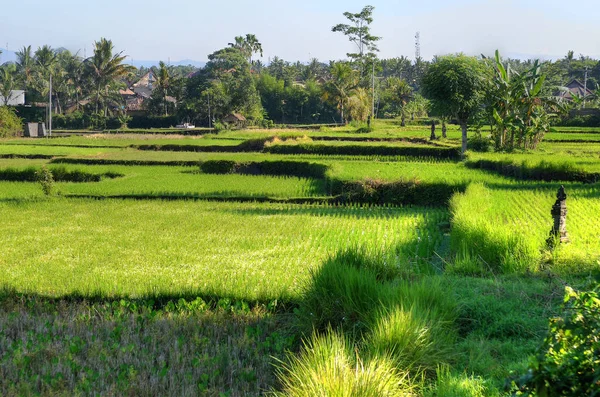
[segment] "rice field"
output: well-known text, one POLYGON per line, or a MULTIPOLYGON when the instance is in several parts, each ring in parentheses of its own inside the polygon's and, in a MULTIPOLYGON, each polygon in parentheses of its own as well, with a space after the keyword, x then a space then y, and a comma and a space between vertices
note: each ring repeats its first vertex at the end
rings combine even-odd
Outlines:
MULTIPOLYGON (((600 144, 595 144, 596 130, 561 129, 550 134, 535 153, 470 153, 467 162, 417 155, 278 154, 263 152, 226 152, 250 139, 270 140, 272 146, 308 144, 329 147, 399 148, 430 147, 401 139, 429 139, 429 126, 399 127, 397 121, 378 121, 375 131, 359 135, 353 126, 317 130, 246 130, 192 137, 169 134, 95 134, 35 140, 25 139, 0 140, 0 175, 16 175, 32 167, 101 176, 97 182, 54 182, 54 195, 46 196, 37 182, 0 180, 0 395, 114 395, 165 394, 190 395, 293 395, 312 390, 384 387, 393 382, 394 392, 428 396, 445 395, 499 396, 508 377, 527 372, 528 359, 542 340, 549 318, 557 312, 565 285, 582 286, 587 277, 600 272, 600 183, 567 182, 559 177, 600 173, 600 144), (546 243, 552 224, 550 210, 560 184, 567 190, 567 228, 571 241, 551 251, 546 243), (452 196, 449 202, 425 197, 419 202, 390 202, 419 185, 447 187, 452 196), (249 165, 246 174, 202 172, 201 163, 210 160, 249 165), (523 177, 466 166, 479 159, 520 168, 523 177), (210 146, 213 152, 138 150, 141 145, 210 146), (271 161, 284 170, 288 161, 290 174, 262 175, 256 165, 271 161), (317 166, 320 175, 299 176, 300 163, 317 166), (354 201, 341 200, 345 188, 362 186, 354 201), (550 171, 560 178, 543 182, 550 171)), ((460 137, 458 126, 449 126, 448 138, 431 147, 456 147, 460 137)), ((422 189, 420 195, 435 195, 439 191, 422 189)))
POLYGON ((18 291, 58 297, 68 295, 119 297, 137 297, 170 295, 231 297, 253 301, 259 300, 290 299, 297 296, 309 273, 333 252, 347 247, 362 246, 389 252, 389 266, 413 266, 432 257, 443 239, 436 224, 447 220, 444 210, 430 210, 357 207, 347 208, 316 206, 198 202, 100 201, 55 199, 50 201, 5 202, 0 205, 3 221, 0 267, 3 275, 3 287, 18 291))

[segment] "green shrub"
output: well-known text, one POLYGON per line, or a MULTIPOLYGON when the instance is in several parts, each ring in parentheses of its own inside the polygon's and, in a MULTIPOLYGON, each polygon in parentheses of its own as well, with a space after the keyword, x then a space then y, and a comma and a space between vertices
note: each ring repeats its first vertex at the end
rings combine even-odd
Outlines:
POLYGON ((415 388, 410 381, 407 372, 397 369, 385 355, 374 357, 364 361, 359 356, 358 352, 352 349, 352 344, 344 337, 329 330, 324 336, 315 335, 306 343, 299 356, 291 355, 289 363, 281 363, 277 372, 283 391, 274 395, 279 396, 297 397, 332 396, 375 397, 412 396, 415 388))
POLYGON ((299 161, 274 161, 252 162, 239 162, 228 160, 209 160, 201 163, 200 168, 202 172, 213 174, 223 174, 234 173, 254 175, 293 176, 304 178, 324 178, 328 167, 322 164, 299 161))
POLYGON ((22 121, 16 114, 14 110, 6 106, 2 106, 0 109, 0 138, 14 137, 19 135, 23 130, 23 126, 22 121))
MULTIPOLYGON (((0 180, 3 181, 28 182, 35 182, 40 180, 40 176, 43 176, 42 173, 47 171, 51 173, 54 182, 99 182, 103 176, 110 178, 122 177, 124 175, 113 172, 109 172, 102 174, 96 174, 81 170, 69 170, 62 166, 49 168, 42 172, 41 170, 34 167, 28 167, 23 169, 7 168, 0 170, 0 180)), ((46 167, 43 165, 42 170, 46 167)))
POLYGON ((265 147, 264 151, 276 154, 304 154, 327 155, 343 155, 372 156, 376 155, 383 156, 403 156, 426 157, 433 157, 443 159, 460 159, 460 151, 458 148, 438 147, 416 146, 389 146, 343 145, 334 145, 306 143, 299 144, 278 144, 265 147))
POLYGON ((40 185, 44 194, 48 196, 52 195, 54 191, 54 180, 52 172, 44 165, 41 169, 36 172, 36 178, 40 185))
POLYGON ((433 183, 421 182, 417 180, 401 180, 390 182, 372 179, 367 179, 360 181, 344 182, 332 181, 332 194, 340 196, 340 200, 344 202, 358 202, 362 203, 404 205, 412 204, 422 206, 443 206, 447 205, 453 195, 458 192, 466 190, 464 185, 453 185, 442 183, 433 183))
POLYGON ((489 152, 492 147, 492 142, 490 138, 479 135, 475 135, 468 140, 468 149, 477 152, 489 152))
POLYGON ((212 174, 226 174, 235 173, 236 169, 237 162, 230 160, 208 160, 210 161, 205 161, 200 164, 200 169, 203 173, 212 174))
POLYGON ((565 297, 561 316, 551 319, 548 333, 538 353, 532 361, 529 372, 514 383, 516 387, 513 391, 515 395, 562 396, 596 396, 600 394, 600 287, 597 283, 591 290, 578 292, 569 287, 566 288, 565 297))

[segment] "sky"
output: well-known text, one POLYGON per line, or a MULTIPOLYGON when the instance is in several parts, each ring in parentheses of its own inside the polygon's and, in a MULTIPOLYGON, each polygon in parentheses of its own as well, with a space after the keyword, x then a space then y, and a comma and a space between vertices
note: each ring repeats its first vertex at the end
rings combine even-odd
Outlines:
POLYGON ((264 47, 264 62, 275 56, 291 61, 307 61, 313 57, 323 61, 344 59, 346 53, 355 50, 344 35, 330 31, 333 25, 345 22, 343 11, 358 12, 367 4, 374 5, 372 33, 382 37, 379 56, 383 58, 406 56, 412 59, 415 55, 415 32, 420 31, 421 55, 425 60, 437 55, 460 52, 471 55, 492 54, 496 48, 506 57, 552 59, 563 57, 568 51, 600 58, 600 0, 581 0, 577 2, 561 0, 431 0, 410 1, 390 0, 252 0, 223 0, 219 1, 193 0, 86 0, 21 0, 7 2, 2 8, 3 17, 0 26, 0 47, 15 51, 29 44, 34 48, 47 43, 55 48, 63 47, 90 57, 94 41, 104 37, 112 40, 116 48, 128 56, 128 61, 150 60, 178 61, 188 59, 205 62, 208 54, 226 46, 236 36, 254 33, 264 47))

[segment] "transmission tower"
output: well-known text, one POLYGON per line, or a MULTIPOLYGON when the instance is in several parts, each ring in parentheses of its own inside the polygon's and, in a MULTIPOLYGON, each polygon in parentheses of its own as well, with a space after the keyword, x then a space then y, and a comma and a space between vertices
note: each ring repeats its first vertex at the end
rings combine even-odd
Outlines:
POLYGON ((415 58, 416 60, 421 58, 420 43, 420 33, 421 32, 417 31, 415 37, 415 58))

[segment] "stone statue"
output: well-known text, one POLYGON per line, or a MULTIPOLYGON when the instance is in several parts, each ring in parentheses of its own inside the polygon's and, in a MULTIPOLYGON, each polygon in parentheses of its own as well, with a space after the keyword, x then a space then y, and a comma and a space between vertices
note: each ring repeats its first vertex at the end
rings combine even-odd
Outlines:
POLYGON ((553 226, 547 241, 549 248, 554 248, 556 243, 566 243, 570 242, 566 226, 567 209, 566 204, 567 195, 562 184, 556 195, 557 199, 551 210, 551 214, 553 218, 553 226))
POLYGON ((435 134, 436 127, 435 122, 435 120, 432 120, 431 125, 431 131, 430 140, 436 140, 437 138, 435 134))

